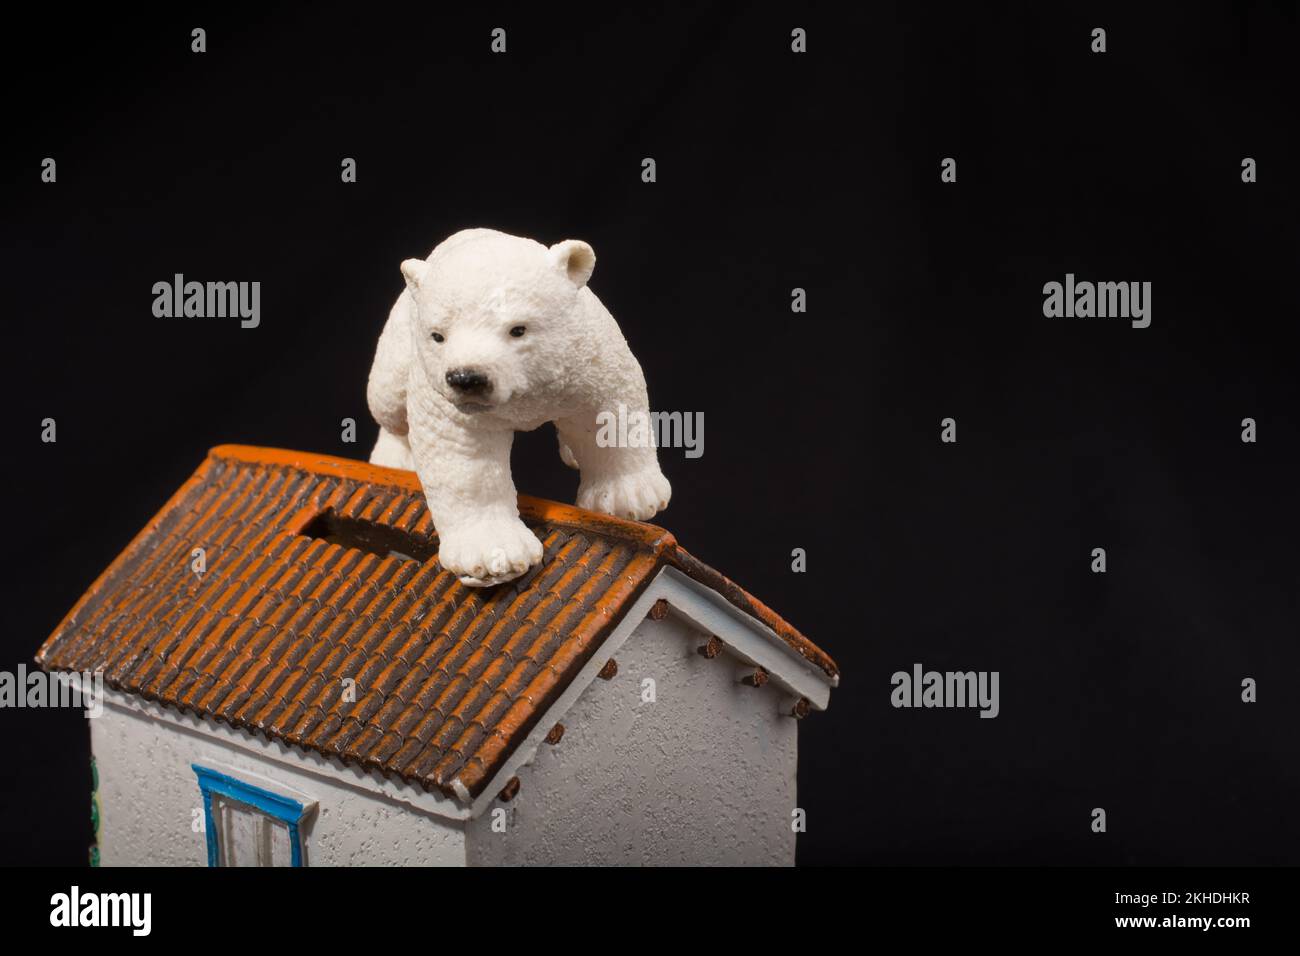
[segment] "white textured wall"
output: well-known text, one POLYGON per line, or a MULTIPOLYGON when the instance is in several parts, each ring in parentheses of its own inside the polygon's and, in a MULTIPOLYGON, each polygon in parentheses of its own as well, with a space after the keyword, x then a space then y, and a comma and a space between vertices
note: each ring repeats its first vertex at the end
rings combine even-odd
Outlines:
POLYGON ((793 865, 795 849, 790 813, 796 806, 797 720, 779 713, 784 694, 770 686, 755 688, 737 683, 738 663, 726 653, 710 661, 696 652, 705 639, 671 614, 660 622, 643 621, 615 656, 619 671, 612 681, 596 679, 562 719, 567 732, 558 746, 542 744, 534 760, 518 772, 522 788, 511 803, 496 802, 468 827, 469 864, 581 864, 648 865, 713 864, 793 865), (492 832, 493 809, 506 808, 507 832, 492 832), (656 703, 642 702, 642 680, 656 681, 656 703))
POLYGON ((202 809, 202 799, 192 763, 248 771, 250 783, 266 785, 257 776, 315 800, 319 806, 303 827, 305 862, 311 866, 373 865, 465 865, 465 841, 461 823, 440 819, 379 794, 284 765, 220 739, 109 704, 101 717, 90 720, 92 747, 98 766, 101 816, 99 843, 102 865, 207 865, 206 836, 192 831, 193 811, 202 809))

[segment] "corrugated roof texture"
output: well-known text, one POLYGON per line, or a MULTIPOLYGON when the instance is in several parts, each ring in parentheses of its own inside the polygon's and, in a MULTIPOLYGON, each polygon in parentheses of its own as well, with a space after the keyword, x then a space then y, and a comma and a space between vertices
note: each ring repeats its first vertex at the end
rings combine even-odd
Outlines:
POLYGON ((781 639, 834 680, 835 664, 755 598, 679 549, 664 530, 521 496, 520 513, 544 543, 544 562, 516 581, 487 589, 466 587, 432 559, 438 544, 415 474, 325 456, 239 446, 214 448, 203 465, 101 576, 40 649, 36 659, 49 670, 102 671, 109 686, 453 795, 477 795, 618 623, 625 610, 664 563, 673 563, 773 629, 781 639), (202 549, 206 571, 195 573, 195 549, 202 549))

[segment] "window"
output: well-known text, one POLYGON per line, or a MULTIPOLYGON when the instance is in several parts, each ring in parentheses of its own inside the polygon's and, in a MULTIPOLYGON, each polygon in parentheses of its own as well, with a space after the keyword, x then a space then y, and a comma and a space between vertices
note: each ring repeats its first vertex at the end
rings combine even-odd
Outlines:
POLYGON ((196 772, 203 800, 209 866, 303 866, 300 824, 310 807, 299 800, 258 787, 211 768, 193 764, 192 768, 196 772))

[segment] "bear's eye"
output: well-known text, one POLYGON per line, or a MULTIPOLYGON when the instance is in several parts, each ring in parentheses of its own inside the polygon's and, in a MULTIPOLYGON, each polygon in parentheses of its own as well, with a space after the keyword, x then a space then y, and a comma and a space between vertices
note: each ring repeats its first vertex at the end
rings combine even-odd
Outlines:
POLYGON ((513 337, 518 338, 523 336, 526 331, 526 326, 521 325, 511 328, 509 334, 513 337))
POLYGON ((440 333, 435 331, 431 333, 432 338, 435 343, 442 343, 444 340, 444 336, 440 333))

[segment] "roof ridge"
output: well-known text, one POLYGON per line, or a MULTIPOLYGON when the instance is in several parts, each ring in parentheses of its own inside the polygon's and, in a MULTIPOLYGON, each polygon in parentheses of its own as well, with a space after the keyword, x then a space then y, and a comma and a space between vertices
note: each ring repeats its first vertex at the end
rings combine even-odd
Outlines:
MULTIPOLYGON (((396 486, 410 492, 423 494, 423 488, 415 472, 341 457, 287 449, 235 444, 221 444, 208 451, 209 459, 231 459, 245 463, 287 467, 359 481, 396 486)), ((674 535, 660 526, 617 517, 534 496, 518 494, 518 505, 521 516, 632 540, 659 557, 678 545, 674 535)))
MULTIPOLYGON (((793 650, 834 680, 838 680, 839 670, 834 660, 791 624, 733 580, 693 556, 680 545, 673 534, 660 526, 621 518, 546 499, 520 494, 517 499, 521 516, 632 541, 649 551, 658 564, 670 564, 701 584, 717 592, 731 604, 771 629, 793 650)), ((278 465, 360 481, 395 485, 413 493, 423 494, 423 488, 415 472, 334 456, 284 449, 224 443, 209 450, 210 458, 232 459, 247 463, 278 465)))

